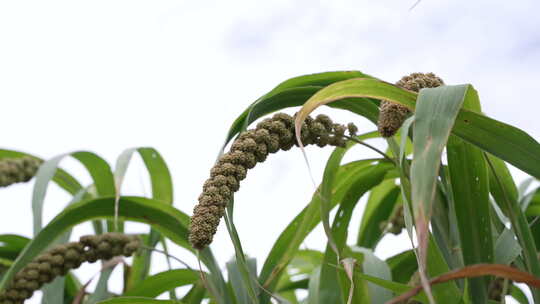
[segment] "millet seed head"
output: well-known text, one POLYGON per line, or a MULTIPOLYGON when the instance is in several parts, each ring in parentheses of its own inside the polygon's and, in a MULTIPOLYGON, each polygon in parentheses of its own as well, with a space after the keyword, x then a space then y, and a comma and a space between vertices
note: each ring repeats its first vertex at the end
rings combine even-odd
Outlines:
MULTIPOLYGON (((255 167, 257 163, 265 161, 269 154, 282 150, 286 151, 298 144, 295 137, 294 117, 284 113, 279 113, 270 118, 264 119, 257 124, 255 129, 242 132, 232 144, 229 152, 222 155, 210 172, 210 178, 203 184, 203 191, 199 198, 191 219, 189 239, 193 247, 201 250, 211 243, 221 217, 224 215, 226 205, 240 186, 240 181, 245 178, 249 169, 255 167)), ((302 125, 301 132, 301 138, 304 145, 316 144, 321 147, 329 145, 344 147, 346 142, 344 136, 347 129, 352 137, 356 134, 357 128, 352 124, 345 126, 333 123, 329 117, 321 114, 314 119, 308 116, 302 125)))
POLYGON ((42 162, 41 160, 28 156, 17 158, 6 158, 0 159, 0 187, 6 187, 13 184, 18 183, 26 182, 33 178, 37 172, 42 162))
MULTIPOLYGON (((382 100, 380 106, 380 110, 378 122, 378 129, 382 137, 390 137, 394 135, 401 126, 411 111, 407 107, 388 101, 382 100)), ((417 92, 424 88, 433 88, 445 85, 441 78, 432 73, 412 73, 412 74, 405 76, 396 83, 396 86, 412 91, 417 92)))
POLYGON ((94 262, 99 259, 109 259, 114 256, 124 255, 129 257, 141 247, 141 242, 139 237, 135 235, 126 235, 118 233, 108 233, 101 235, 82 236, 79 241, 65 244, 57 245, 44 252, 38 256, 15 275, 13 279, 4 292, 0 293, 0 304, 8 303, 13 300, 13 303, 23 303, 25 299, 30 298, 35 290, 40 289, 43 285, 52 281, 56 277, 65 275, 71 270, 77 268, 84 262, 94 262))

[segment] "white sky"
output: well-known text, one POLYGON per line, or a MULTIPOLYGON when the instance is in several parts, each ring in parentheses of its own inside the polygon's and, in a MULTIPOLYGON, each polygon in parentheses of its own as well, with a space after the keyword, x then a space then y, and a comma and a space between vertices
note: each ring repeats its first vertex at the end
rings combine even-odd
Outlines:
MULTIPOLYGON (((449 1, 423 0, 414 10, 408 11, 415 1, 236 1, 0 1, 0 63, 1 147, 29 152, 47 158, 70 151, 92 150, 112 163, 125 148, 149 145, 159 150, 167 162, 174 178, 176 207, 190 214, 230 124, 254 100, 285 79, 302 74, 333 70, 359 70, 391 82, 410 72, 435 72, 449 84, 471 83, 478 89, 487 115, 525 130, 536 139, 540 136, 540 124, 536 123, 539 107, 534 95, 540 78, 540 19, 535 15, 540 9, 539 1, 449 1)), ((260 267, 278 234, 308 202, 313 189, 300 150, 274 155, 251 172, 236 197, 235 219, 246 252, 258 258, 260 267)), ((32 229, 30 210, 31 187, 29 183, 0 191, 0 200, 4 205, 0 227, 0 233, 17 233, 30 236, 32 229)), ((149 191, 140 162, 134 162, 125 185, 125 194, 141 194, 149 191)), ((233 249, 224 227, 220 227, 213 248, 222 266, 233 254, 233 249)), ((52 186, 45 209, 47 220, 62 209, 69 197, 52 186)), ((309 154, 316 178, 320 176, 330 149, 309 149, 309 154)), ((375 128, 364 120, 336 110, 320 109, 345 123, 352 119, 365 132, 375 128)), ((377 250, 380 257, 387 257, 405 248, 407 241, 392 238, 377 250)), ((317 234, 308 238, 304 247, 322 248, 325 239, 320 228, 317 234)), ((66 161, 64 166, 86 181, 90 181, 76 161, 66 161)), ((351 159, 372 156, 366 149, 357 149, 351 159)), ((91 232, 88 225, 75 230, 76 236, 91 232)), ((147 231, 143 225, 132 225, 134 232, 147 231)), ((184 251, 175 250, 175 254, 192 262, 184 251)), ((160 263, 154 271, 164 269, 160 263)), ((353 220, 359 221, 359 212, 353 220)))

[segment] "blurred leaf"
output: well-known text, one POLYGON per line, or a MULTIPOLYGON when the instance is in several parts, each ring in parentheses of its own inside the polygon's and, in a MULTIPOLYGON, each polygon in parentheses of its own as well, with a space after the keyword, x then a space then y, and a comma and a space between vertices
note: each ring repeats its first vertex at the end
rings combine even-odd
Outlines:
MULTIPOLYGON (((229 280, 231 284, 238 304, 248 304, 252 303, 249 296, 244 279, 240 271, 239 266, 236 259, 233 259, 226 264, 229 280)), ((248 268, 250 272, 251 276, 256 276, 257 269, 256 268, 256 259, 252 258, 246 259, 248 268)))
MULTIPOLYGON (((540 278, 540 263, 538 259, 536 245, 530 228, 526 218, 517 199, 518 197, 511 177, 505 165, 501 160, 486 154, 486 158, 488 162, 490 170, 490 187, 494 189, 493 192, 498 194, 494 196, 497 202, 506 213, 511 223, 512 229, 517 237, 519 243, 523 251, 523 255, 525 262, 525 269, 530 273, 540 278)), ((531 291, 536 302, 540 301, 540 290, 536 289, 532 289, 531 291)))
POLYGON ((203 281, 197 281, 199 282, 195 283, 185 296, 182 298, 182 302, 186 303, 187 304, 200 304, 204 298, 206 293, 206 288, 202 282, 203 281))
POLYGON ((31 240, 26 237, 14 234, 2 234, 0 237, 0 258, 11 260, 15 260, 16 258, 28 243, 31 240))
MULTIPOLYGON (((264 264, 259 276, 259 280, 265 289, 272 291, 281 273, 286 267, 297 251, 298 248, 305 238, 315 227, 320 221, 320 195, 314 195, 309 205, 302 210, 280 235, 278 239, 274 244, 264 264)), ((345 194, 353 184, 357 183, 359 179, 368 179, 370 178, 361 172, 367 171, 368 167, 373 168, 374 166, 370 165, 371 160, 367 161, 358 161, 343 166, 338 173, 338 177, 335 181, 339 181, 335 186, 332 204, 334 206, 340 202, 345 194)), ((378 167, 375 172, 379 171, 387 172, 389 167, 378 167)))
POLYGON ((224 217, 228 232, 234 247, 235 251, 235 257, 236 267, 235 269, 240 276, 234 278, 241 278, 243 283, 242 285, 245 287, 244 291, 246 291, 252 303, 257 304, 259 303, 259 299, 257 297, 258 291, 258 284, 256 276, 256 271, 252 272, 249 264, 245 257, 237 231, 234 225, 232 215, 233 215, 234 201, 232 198, 227 205, 224 217))
MULTIPOLYGON (((389 281, 392 281, 392 278, 390 269, 386 263, 375 256, 375 255, 371 249, 354 246, 351 249, 355 257, 359 254, 363 256, 361 265, 362 273, 375 277, 389 281)), ((380 303, 382 304, 391 299, 392 299, 392 292, 386 289, 376 285, 372 283, 368 283, 370 303, 375 304, 380 303)))
POLYGON ((98 304, 183 304, 183 302, 176 300, 158 300, 150 298, 140 297, 117 297, 119 298, 115 298, 99 302, 98 304))
POLYGON ((110 298, 111 295, 108 290, 108 281, 114 269, 118 264, 122 262, 122 258, 116 258, 102 263, 102 267, 100 271, 100 276, 97 284, 93 293, 89 295, 88 299, 84 304, 94 304, 105 299, 110 298))
POLYGON ((396 205, 400 194, 400 188, 396 185, 394 180, 386 180, 372 189, 370 192, 369 198, 363 213, 358 235, 357 244, 359 246, 374 249, 378 242, 383 236, 383 229, 381 229, 381 224, 389 219, 396 205))
MULTIPOLYGON (((173 202, 173 189, 172 178, 166 163, 158 151, 150 147, 139 147, 124 150, 117 159, 115 167, 114 175, 117 191, 117 200, 121 194, 121 188, 133 154, 138 153, 142 159, 149 175, 152 189, 151 198, 158 200, 162 203, 171 205, 173 202)), ((139 283, 147 277, 150 269, 151 257, 151 251, 145 250, 140 253, 135 255, 130 275, 128 279, 127 286, 128 291, 134 285, 139 283)), ((160 234, 152 228, 149 237, 145 242, 146 246, 154 249, 160 238, 160 234)))
MULTIPOLYGON (((439 248, 433 238, 430 238, 428 243, 427 270, 429 277, 432 277, 446 273, 450 271, 450 269, 443 256, 439 248)), ((450 281, 432 288, 435 299, 439 302, 444 301, 445 304, 455 304, 460 303, 461 297, 461 293, 454 282, 450 281)))
POLYGON ((319 296, 320 288, 319 284, 320 284, 321 269, 322 268, 318 267, 309 275, 308 296, 307 303, 310 304, 324 304, 328 302, 321 302, 321 297, 319 296))
POLYGON ((390 268, 392 275, 392 279, 396 282, 407 284, 412 276, 417 270, 417 263, 414 251, 412 250, 408 250, 401 253, 395 255, 387 259, 386 262, 390 268))
POLYGON ((497 239, 495 244, 494 257, 494 263, 508 265, 514 261, 521 253, 521 247, 515 238, 513 231, 508 229, 504 229, 497 239))
POLYGON ((527 297, 523 291, 515 285, 513 285, 512 288, 511 293, 511 297, 516 300, 519 304, 528 304, 530 303, 527 297))
POLYGON ((127 296, 156 297, 165 292, 176 288, 182 286, 194 284, 200 279, 200 275, 199 271, 187 269, 176 269, 162 272, 148 277, 143 281, 123 294, 127 296))
POLYGON ((316 250, 311 250, 305 249, 303 250, 298 250, 296 254, 293 259, 289 262, 288 267, 288 272, 294 275, 305 274, 307 275, 312 272, 315 268, 320 266, 325 255, 321 252, 316 250))

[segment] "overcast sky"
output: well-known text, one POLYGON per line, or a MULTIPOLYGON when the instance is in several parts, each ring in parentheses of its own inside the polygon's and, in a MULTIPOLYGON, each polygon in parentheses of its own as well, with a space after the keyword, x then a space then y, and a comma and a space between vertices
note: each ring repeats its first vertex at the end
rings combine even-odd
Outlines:
MULTIPOLYGON (((0 62, 1 148, 26 151, 47 159, 66 152, 81 150, 94 151, 112 163, 126 147, 152 146, 161 152, 172 172, 175 188, 175 207, 190 214, 230 124, 251 102, 285 79, 304 74, 335 70, 358 70, 391 82, 411 72, 435 72, 449 84, 472 83, 479 92, 486 115, 526 130, 535 139, 540 138, 539 109, 536 93, 540 76, 540 2, 534 0, 502 1, 448 1, 424 0, 410 10, 415 1, 362 0, 348 1, 200 1, 0 1, 0 62)), ((310 199, 313 188, 299 149, 286 153, 278 153, 252 171, 236 197, 235 219, 246 253, 258 258, 260 266, 280 232, 310 199)), ((0 226, 0 233, 15 233, 32 236, 32 220, 29 214, 32 183, 0 190, 0 201, 4 204, 0 226)), ((150 191, 140 161, 135 161, 125 184, 125 194, 146 194, 150 191)), ((220 227, 213 247, 222 266, 234 252, 224 227, 220 227)), ((45 207, 47 221, 60 211, 70 198, 52 186, 45 207)), ((315 176, 318 180, 331 149, 312 149, 308 150, 315 176)), ((390 238, 376 253, 384 258, 406 248, 407 240, 390 238)), ((319 109, 345 122, 352 120, 365 132, 375 128, 365 120, 336 110, 319 109)), ((309 237, 303 247, 324 248, 324 237, 320 228, 317 235, 309 237)), ((68 160, 62 164, 84 181, 90 181, 79 164, 68 160)), ((351 159, 370 157, 370 152, 360 149, 352 151, 351 159)), ((91 232, 88 224, 75 230, 75 236, 91 232)), ((147 231, 144 225, 132 225, 133 232, 147 231)), ((175 254, 185 258, 185 251, 176 250, 175 254)))

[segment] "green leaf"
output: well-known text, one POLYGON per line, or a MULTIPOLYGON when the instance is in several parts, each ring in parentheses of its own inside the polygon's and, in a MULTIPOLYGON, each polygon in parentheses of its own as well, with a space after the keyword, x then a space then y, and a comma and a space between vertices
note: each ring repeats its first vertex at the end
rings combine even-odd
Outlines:
POLYGON ((237 231, 233 222, 233 216, 234 201, 235 200, 231 199, 228 204, 226 209, 225 216, 225 221, 229 235, 233 244, 235 251, 236 271, 237 269, 239 274, 245 288, 244 291, 246 291, 249 298, 252 303, 257 304, 259 303, 259 299, 257 298, 258 288, 257 284, 256 271, 252 272, 247 260, 246 260, 237 231))
MULTIPOLYGON (((162 203, 171 205, 173 202, 173 189, 172 178, 166 163, 158 151, 150 147, 139 147, 124 150, 117 159, 114 174, 117 190, 117 198, 119 197, 124 178, 134 153, 138 153, 142 159, 149 175, 152 189, 151 198, 158 200, 162 203)), ((127 281, 127 289, 143 280, 147 277, 150 270, 151 254, 149 250, 142 251, 142 253, 135 255, 130 275, 127 281)), ((151 228, 149 237, 144 245, 153 249, 156 246, 160 238, 160 234, 151 228)))
POLYGON ((467 86, 446 86, 430 89, 421 89, 415 111, 415 121, 413 129, 414 135, 413 143, 414 149, 414 154, 411 166, 411 196, 414 213, 418 243, 419 270, 423 285, 430 298, 429 286, 424 276, 428 235, 428 227, 432 211, 432 206, 436 192, 442 152, 446 144, 457 114, 465 99, 469 98, 474 92, 467 86))
POLYGON ((183 302, 176 300, 158 300, 150 298, 140 297, 117 297, 119 298, 115 298, 99 302, 98 304, 182 304, 183 302))
POLYGON ((415 254, 413 250, 408 250, 401 253, 395 255, 387 259, 386 261, 391 270, 392 274, 392 279, 396 282, 407 284, 413 275, 417 270, 417 263, 415 254))
MULTIPOLYGON (((461 138, 498 157, 509 162, 520 169, 540 179, 540 144, 525 132, 517 128, 487 117, 475 112, 462 109, 456 118, 453 133, 461 138)), ((396 87, 390 84, 379 81, 375 79, 357 78, 338 82, 328 86, 314 94, 304 105, 297 117, 297 122, 303 120, 312 111, 320 105, 329 104, 341 100, 349 100, 353 98, 359 98, 355 101, 362 103, 368 98, 387 100, 403 105, 412 110, 415 109, 416 94, 396 87)))
MULTIPOLYGON (((501 208, 506 214, 510 220, 513 230, 523 250, 523 255, 525 262, 527 272, 537 277, 540 277, 540 263, 538 259, 536 245, 529 225, 518 201, 518 194, 512 179, 504 163, 500 160, 486 153, 486 159, 490 169, 490 187, 493 189, 491 193, 497 193, 494 197, 501 208)), ((540 291, 533 288, 531 291, 536 302, 540 301, 540 291)))
POLYGON ((125 293, 124 296, 156 297, 165 292, 182 286, 194 284, 200 279, 200 275, 199 271, 188 269, 176 269, 162 272, 148 277, 125 293))
POLYGON ((12 234, 2 234, 0 237, 0 258, 11 260, 15 260, 20 253, 28 243, 31 240, 23 236, 12 234))
POLYGON ((36 181, 34 187, 32 199, 32 204, 34 223, 34 234, 36 234, 42 229, 42 223, 43 205, 49 182, 55 175, 60 161, 67 156, 71 156, 79 161, 85 167, 92 177, 97 192, 99 196, 110 196, 115 194, 115 189, 113 176, 110 167, 107 162, 97 155, 90 152, 81 151, 70 153, 60 155, 42 164, 36 175, 36 181))
POLYGON ((519 288, 513 284, 511 292, 511 297, 516 300, 519 304, 529 304, 529 301, 527 297, 523 291, 519 288))
POLYGON ((520 255, 522 251, 521 247, 515 238, 515 235, 512 230, 504 229, 497 239, 495 244, 494 255, 494 262, 497 264, 509 265, 520 255))
POLYGON ((238 133, 254 121, 262 116, 284 108, 301 105, 311 96, 324 87, 333 83, 348 79, 360 77, 372 77, 357 71, 340 71, 336 72, 329 72, 299 76, 292 78, 281 83, 272 90, 258 99, 235 120, 229 130, 224 146, 238 133))
MULTIPOLYGON (((275 243, 264 264, 259 277, 259 282, 268 290, 272 292, 281 274, 295 254, 305 238, 315 227, 321 221, 320 210, 320 195, 314 195, 309 205, 298 215, 294 219, 281 234, 275 243)), ((382 165, 370 165, 372 160, 359 161, 343 165, 338 173, 334 187, 331 206, 333 207, 343 200, 343 198, 352 186, 361 183, 368 183, 373 177, 365 174, 365 172, 370 172, 375 175, 387 172, 392 166, 388 164, 382 165)))
MULTIPOLYGON (((411 286, 387 280, 365 274, 357 271, 353 274, 359 279, 354 280, 356 281, 365 280, 394 292, 397 294, 401 294, 407 292, 411 287, 411 286)), ((413 299, 424 302, 427 302, 427 298, 422 294, 413 297, 413 299)))
MULTIPOLYGON (((355 255, 361 254, 363 256, 362 263, 362 273, 375 277, 389 281, 392 281, 391 272, 389 266, 383 261, 376 257, 371 249, 354 246, 350 248, 355 255)), ((369 294, 371 301, 370 303, 375 304, 379 303, 382 304, 392 299, 392 293, 388 290, 376 285, 372 283, 368 283, 369 294)))
MULTIPOLYGON (((229 283, 231 284, 238 304, 248 304, 252 303, 247 288, 246 288, 244 279, 236 259, 233 259, 226 264, 229 279, 229 283)), ((256 276, 256 259, 252 258, 245 259, 251 276, 256 276)))
POLYGON ((315 268, 320 266, 323 260, 324 256, 322 252, 315 250, 303 249, 305 250, 298 250, 296 254, 293 258, 288 265, 288 272, 296 276, 301 275, 309 275, 315 268))
POLYGON ((364 178, 358 178, 356 183, 352 185, 340 201, 340 204, 332 225, 332 234, 334 238, 339 255, 331 249, 328 243, 321 269, 321 277, 319 294, 321 303, 342 303, 347 296, 343 292, 348 284, 339 280, 340 271, 331 265, 342 259, 343 255, 343 250, 346 245, 348 230, 353 211, 361 196, 372 188, 380 183, 384 178, 386 173, 385 171, 377 170, 377 166, 386 167, 393 166, 390 164, 381 164, 358 173, 365 176, 364 178))
POLYGON ((373 188, 370 193, 369 198, 363 213, 358 235, 357 246, 374 249, 377 244, 382 237, 381 224, 389 219, 399 198, 400 192, 399 186, 396 186, 394 180, 386 180, 379 185, 373 188))
MULTIPOLYGON (((446 273, 450 271, 450 269, 443 256, 435 241, 431 237, 428 243, 427 270, 430 277, 435 277, 442 274, 446 273)), ((461 299, 461 293, 454 281, 450 281, 445 283, 436 285, 432 287, 433 294, 438 303, 452 304, 453 303, 459 303, 461 299)))
POLYGON ((188 292, 182 299, 183 302, 187 304, 200 304, 204 298, 206 293, 206 288, 202 282, 203 281, 198 281, 198 282, 193 285, 193 286, 188 292))
MULTIPOLYGON (((453 135, 448 139, 447 151, 448 167, 460 239, 461 249, 465 265, 469 265, 493 262, 493 242, 492 238, 490 213, 488 169, 483 156, 483 152, 478 148, 453 135)), ((472 303, 485 303, 488 298, 488 278, 473 278, 469 279, 470 295, 472 303)), ((480 112, 480 104, 477 93, 472 88, 463 104, 464 108, 473 111, 480 112)), ((454 90, 460 90, 457 86, 454 90)), ((446 91, 447 95, 452 92, 446 91)))
POLYGON ((319 293, 320 291, 320 286, 321 268, 317 267, 311 274, 309 277, 308 294, 307 304, 323 304, 326 302, 321 302, 319 293))

